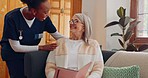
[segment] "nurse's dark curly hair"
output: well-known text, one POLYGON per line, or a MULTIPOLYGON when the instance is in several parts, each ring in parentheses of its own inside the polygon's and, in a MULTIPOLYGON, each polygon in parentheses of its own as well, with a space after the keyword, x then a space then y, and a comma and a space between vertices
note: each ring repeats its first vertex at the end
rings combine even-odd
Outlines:
POLYGON ((25 5, 26 3, 29 8, 33 8, 37 9, 39 5, 43 2, 48 1, 46 0, 21 0, 21 3, 22 1, 25 5))

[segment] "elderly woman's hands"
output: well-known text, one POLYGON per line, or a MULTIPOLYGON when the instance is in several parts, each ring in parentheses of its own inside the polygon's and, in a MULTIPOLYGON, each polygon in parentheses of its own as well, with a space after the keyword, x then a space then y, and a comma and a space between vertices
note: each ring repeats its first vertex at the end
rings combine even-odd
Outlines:
POLYGON ((57 46, 57 44, 55 43, 51 43, 53 44, 43 45, 39 46, 39 50, 44 51, 53 51, 57 46))

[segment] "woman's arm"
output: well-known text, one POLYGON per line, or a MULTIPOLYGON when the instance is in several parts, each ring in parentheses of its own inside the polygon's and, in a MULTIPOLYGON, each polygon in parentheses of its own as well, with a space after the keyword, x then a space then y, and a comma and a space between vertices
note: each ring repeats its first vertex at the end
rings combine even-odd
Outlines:
POLYGON ((45 72, 47 78, 53 78, 54 77, 56 65, 55 64, 55 52, 53 51, 51 51, 48 56, 47 59, 46 63, 45 72))
POLYGON ((99 45, 97 41, 95 44, 96 51, 96 55, 94 60, 94 64, 92 70, 90 74, 87 78, 101 78, 103 71, 104 65, 102 53, 99 45))

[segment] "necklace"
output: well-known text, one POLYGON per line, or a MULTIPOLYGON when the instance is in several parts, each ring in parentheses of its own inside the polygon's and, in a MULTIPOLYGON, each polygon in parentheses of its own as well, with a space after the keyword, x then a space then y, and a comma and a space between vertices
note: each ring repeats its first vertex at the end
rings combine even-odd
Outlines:
POLYGON ((22 40, 23 38, 22 34, 23 30, 19 30, 19 40, 22 40))

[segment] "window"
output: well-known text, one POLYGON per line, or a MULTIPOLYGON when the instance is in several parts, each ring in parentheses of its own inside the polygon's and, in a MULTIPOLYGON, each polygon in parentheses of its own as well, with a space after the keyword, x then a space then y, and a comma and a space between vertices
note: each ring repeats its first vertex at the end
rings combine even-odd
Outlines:
POLYGON ((137 32, 136 36, 138 37, 147 38, 148 38, 148 0, 139 0, 138 5, 138 20, 142 21, 140 22, 142 23, 139 23, 136 30, 137 32))
POLYGON ((130 16, 133 18, 138 19, 136 20, 141 21, 136 28, 135 28, 133 37, 130 39, 130 42, 132 42, 138 47, 145 44, 148 44, 148 0, 131 0, 131 9, 130 16))

